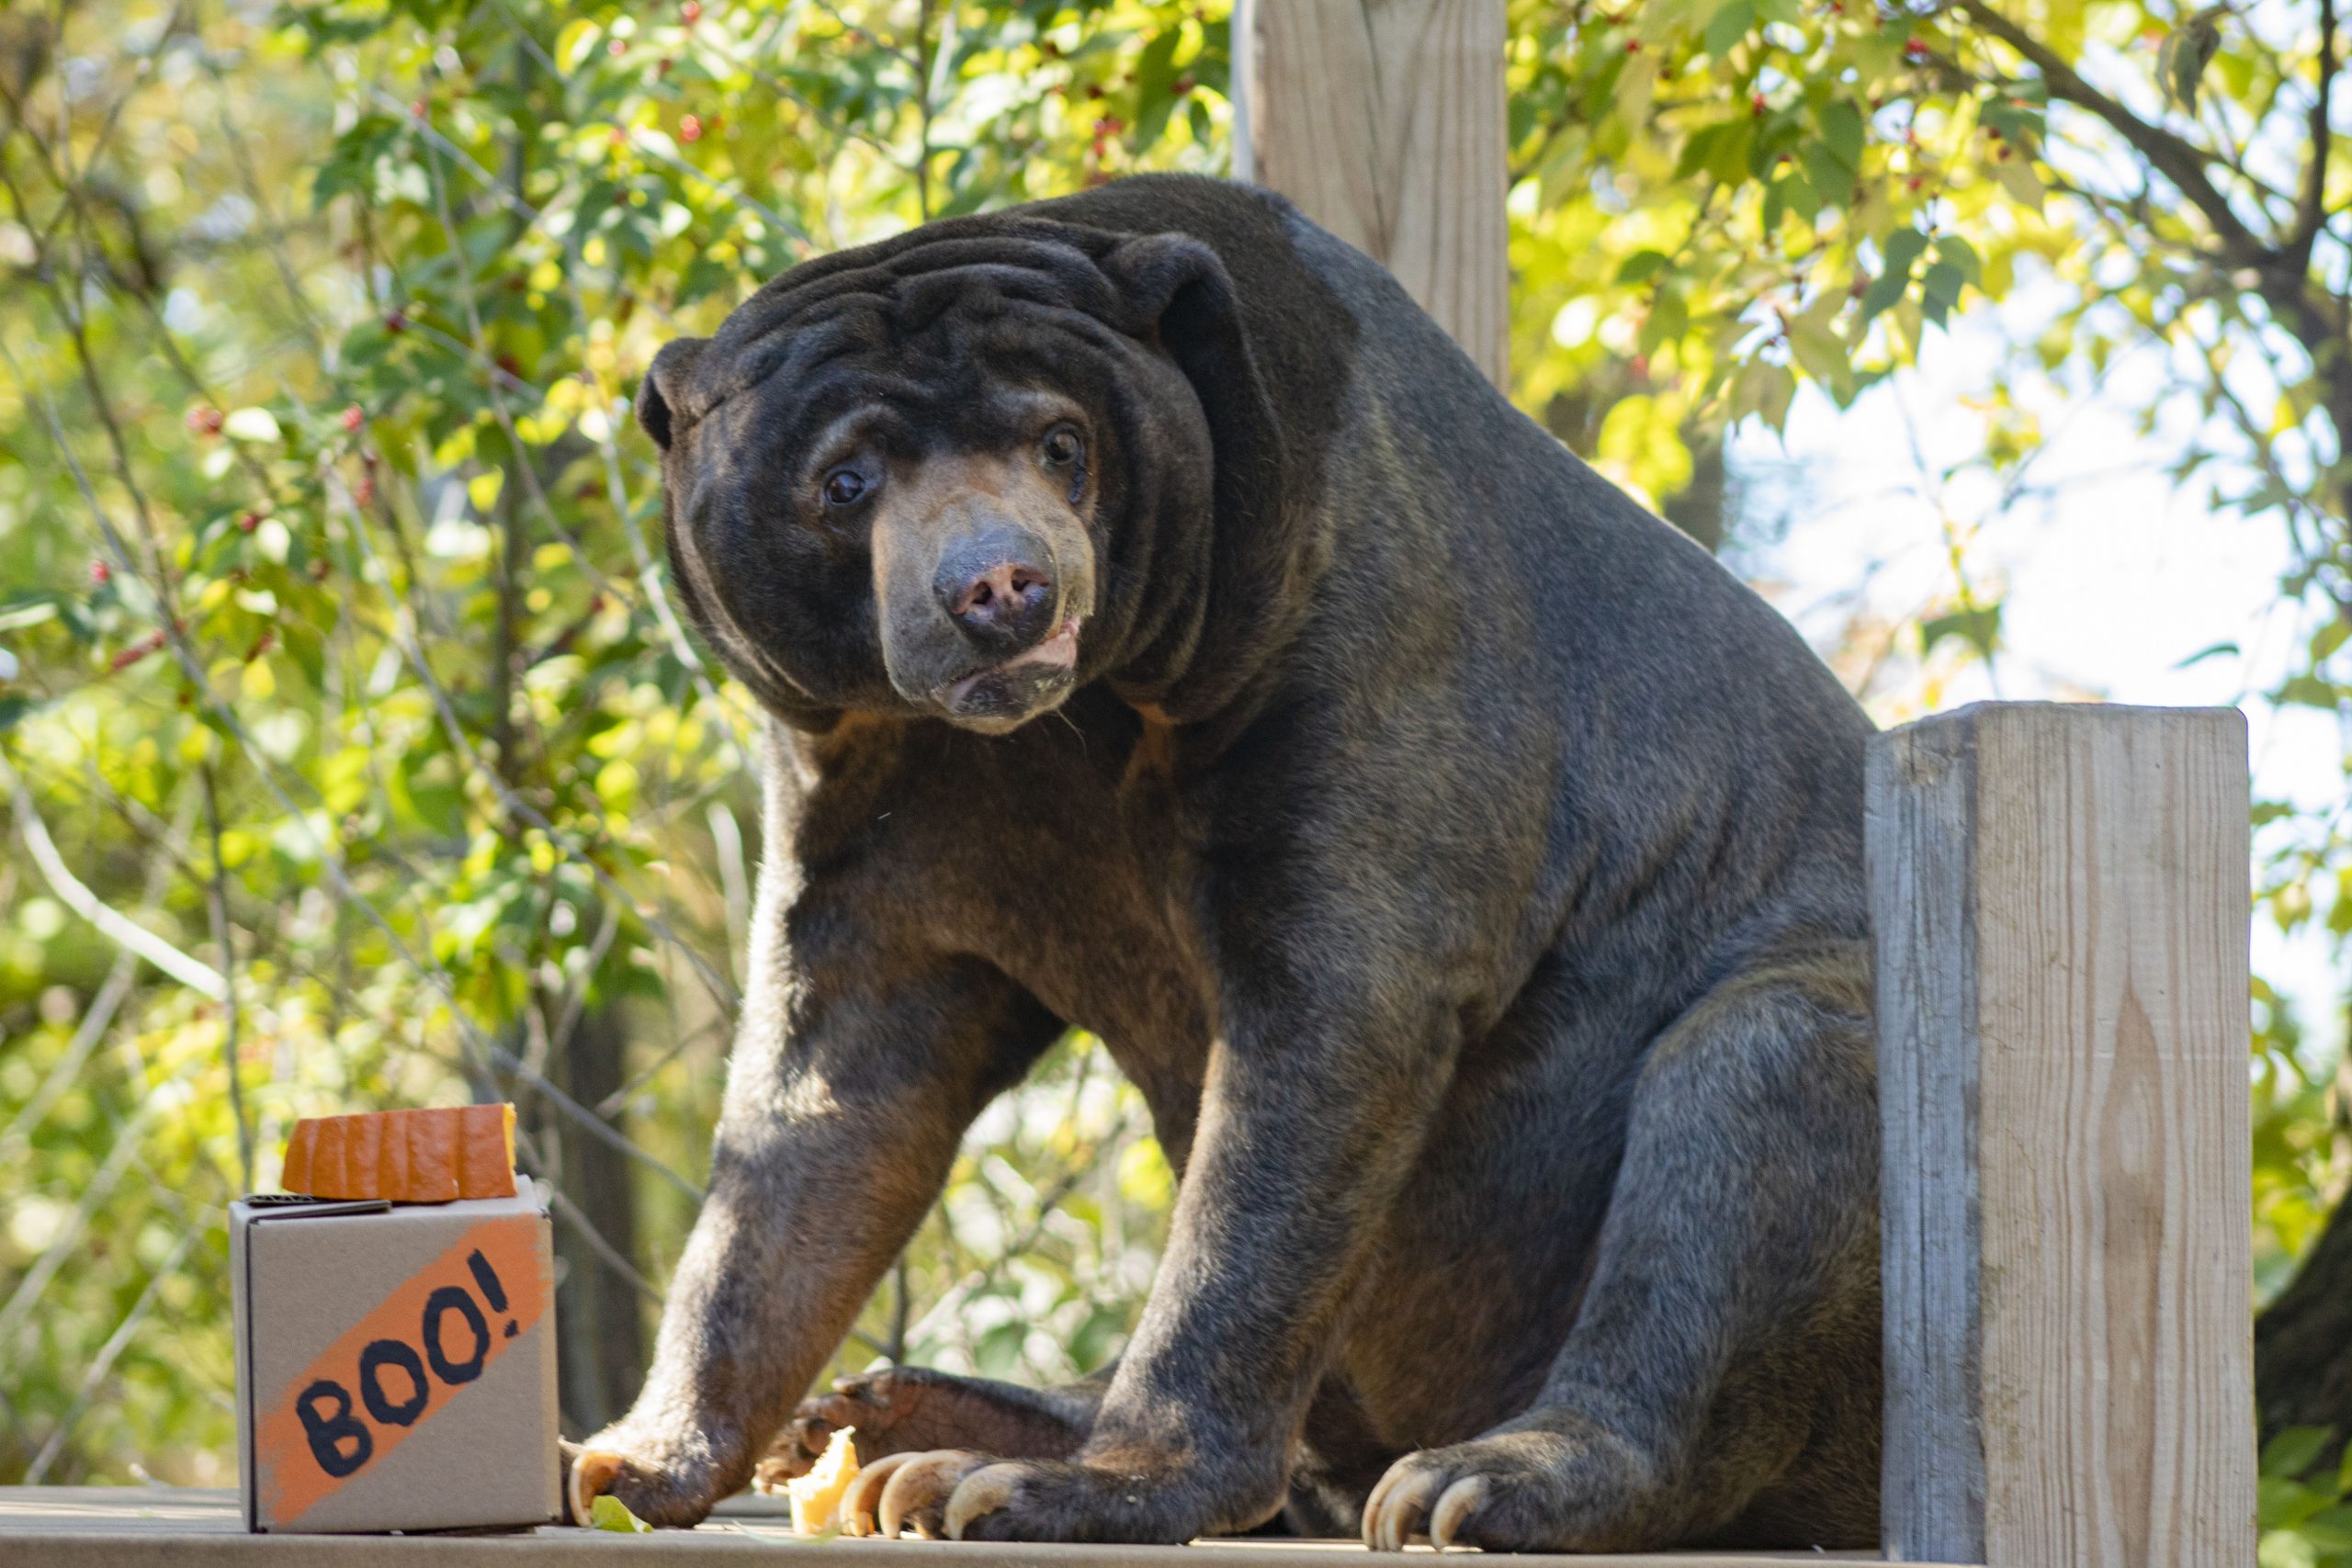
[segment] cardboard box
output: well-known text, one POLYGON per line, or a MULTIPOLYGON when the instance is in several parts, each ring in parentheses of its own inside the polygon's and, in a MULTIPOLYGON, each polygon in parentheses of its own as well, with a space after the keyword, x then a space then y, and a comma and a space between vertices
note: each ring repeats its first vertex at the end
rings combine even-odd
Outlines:
POLYGON ((255 1532, 350 1532, 530 1526, 556 1518, 560 1501, 551 1235, 544 1191, 519 1177, 516 1197, 423 1204, 260 1197, 232 1203, 231 1226, 242 1493, 246 1527, 255 1532))

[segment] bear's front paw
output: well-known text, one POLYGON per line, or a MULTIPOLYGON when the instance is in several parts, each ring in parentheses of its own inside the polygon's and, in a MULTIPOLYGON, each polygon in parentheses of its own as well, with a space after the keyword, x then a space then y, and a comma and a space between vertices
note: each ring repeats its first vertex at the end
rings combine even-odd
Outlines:
POLYGON ((1098 1463, 1045 1460, 1008 1460, 963 1449, 891 1455, 861 1472, 842 1503, 843 1533, 891 1537, 907 1530, 927 1539, 1142 1544, 1183 1542, 1221 1524, 1215 1487, 1187 1467, 1171 1466, 1157 1476, 1111 1469, 1098 1463))
POLYGON ((842 1499, 839 1517, 842 1533, 854 1537, 876 1535, 891 1540, 909 1529, 926 1540, 946 1536, 945 1516, 949 1498, 964 1478, 996 1462, 991 1456, 959 1449, 895 1453, 862 1469, 842 1499))
POLYGON ((1459 1545, 1502 1551, 1623 1551, 1655 1545, 1656 1522, 1645 1523, 1658 1500, 1653 1472, 1627 1443, 1590 1422, 1565 1422, 1568 1429, 1503 1429, 1468 1442, 1410 1453, 1392 1465, 1366 1501, 1363 1522, 1363 1541, 1374 1551, 1397 1551, 1420 1534, 1440 1549, 1459 1545))
POLYGON ((596 1495, 614 1495, 639 1518, 655 1526, 686 1528, 701 1522, 726 1490, 730 1490, 706 1447, 672 1445, 639 1438, 619 1429, 610 1429, 581 1443, 560 1443, 563 1468, 562 1497, 568 1523, 585 1524, 596 1495))

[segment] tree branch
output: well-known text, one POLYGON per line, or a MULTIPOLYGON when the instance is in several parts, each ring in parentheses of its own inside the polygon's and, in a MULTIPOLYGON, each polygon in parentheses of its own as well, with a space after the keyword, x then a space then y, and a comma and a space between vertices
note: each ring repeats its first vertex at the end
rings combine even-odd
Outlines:
POLYGON ((2320 31, 2315 96, 2309 117, 2311 147, 2295 226, 2282 252, 2298 274, 2308 273, 2315 242, 2325 220, 2324 198, 2333 139, 2330 120, 2332 87, 2337 66, 2335 56, 2336 17, 2335 0, 2320 0, 2320 31))
POLYGON ((1958 0, 1957 9, 1983 30, 2000 40, 2037 69, 2052 97, 2075 105, 2104 121, 2135 149, 2205 217, 2231 264, 2250 266, 2270 259, 2267 245, 2245 225, 2204 171, 2209 154, 2176 134, 2150 123, 2086 81, 2063 58, 1980 0, 1958 0))
POLYGON ((0 787, 10 795, 19 833, 29 854, 58 898, 120 947, 138 955, 175 979, 215 1001, 225 1001, 230 992, 223 975, 176 948, 107 905, 70 870, 56 848, 28 791, 5 761, 0 761, 0 787))

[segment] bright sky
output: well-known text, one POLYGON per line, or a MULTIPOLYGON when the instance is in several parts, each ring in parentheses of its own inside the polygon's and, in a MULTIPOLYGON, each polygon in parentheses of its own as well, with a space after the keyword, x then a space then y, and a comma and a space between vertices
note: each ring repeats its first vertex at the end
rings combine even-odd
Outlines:
MULTIPOLYGON (((2210 509, 2210 475, 2177 486, 2163 471, 2185 445, 2178 428, 2143 436, 2136 426, 2156 367, 2123 365, 2102 393, 2040 400, 2048 450, 2033 466, 2034 490, 2005 506, 1990 480, 1972 475, 1938 491, 1932 474, 1980 449, 1985 425, 1966 400, 1985 388, 2004 327, 1988 317, 1956 321, 1952 335, 1930 343, 1924 367, 1872 389, 1843 414, 1812 388, 1801 392, 1789 421, 1785 453, 1769 430, 1747 430, 1734 441, 1733 468, 1749 476, 1756 506, 1789 517, 1784 536, 1743 549, 1735 560, 1826 649, 1860 606, 1890 620, 1949 601, 1954 585, 1945 520, 1972 530, 1963 557, 1980 592, 2007 588, 2002 651, 1992 669, 1957 660, 1955 644, 1923 671, 1912 659, 1884 671, 1871 701, 1882 724, 1982 698, 2101 698, 2154 705, 2235 705, 2248 714, 2256 795, 2325 807, 2342 802, 2345 785, 2334 718, 2314 709, 2277 709, 2261 700, 2312 628, 2306 613, 2277 603, 2285 538, 2275 519, 2245 520, 2210 509), (2242 649, 2182 666, 2193 654, 2226 641, 2242 649)), ((2309 927, 2290 941, 2264 919, 2254 929, 2255 970, 2297 999, 2313 1047, 2334 1046, 2343 1035, 2326 941, 2309 927)))

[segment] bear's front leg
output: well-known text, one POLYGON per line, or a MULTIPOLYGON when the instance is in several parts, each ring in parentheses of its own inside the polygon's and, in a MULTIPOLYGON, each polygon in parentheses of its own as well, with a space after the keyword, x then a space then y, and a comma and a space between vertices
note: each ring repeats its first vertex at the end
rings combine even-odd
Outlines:
POLYGON ((1419 1150, 1453 1066, 1459 1027, 1422 961, 1391 942, 1395 928, 1305 902, 1298 888, 1266 886, 1272 861, 1258 858, 1248 886, 1224 883, 1218 907, 1245 915, 1216 921, 1219 992, 1222 1030, 1210 1059, 1198 1127, 1153 1293, 1082 1446, 1066 1460, 1006 1460, 962 1450, 910 1457, 856 1490, 853 1506, 892 1534, 901 1526, 964 1540, 1167 1542, 1250 1529, 1275 1514, 1286 1497, 1290 1451, 1369 1245, 1419 1150))
POLYGON ((692 1525, 743 1483, 942 1188, 961 1134, 991 1095, 1018 1077, 1060 1027, 1024 990, 974 958, 905 951, 861 915, 860 902, 818 886, 802 895, 787 917, 763 908, 752 988, 732 1060, 714 1157, 711 1188, 673 1280, 648 1381, 628 1416, 567 1452, 566 1505, 576 1519, 605 1491, 656 1525, 692 1525))

